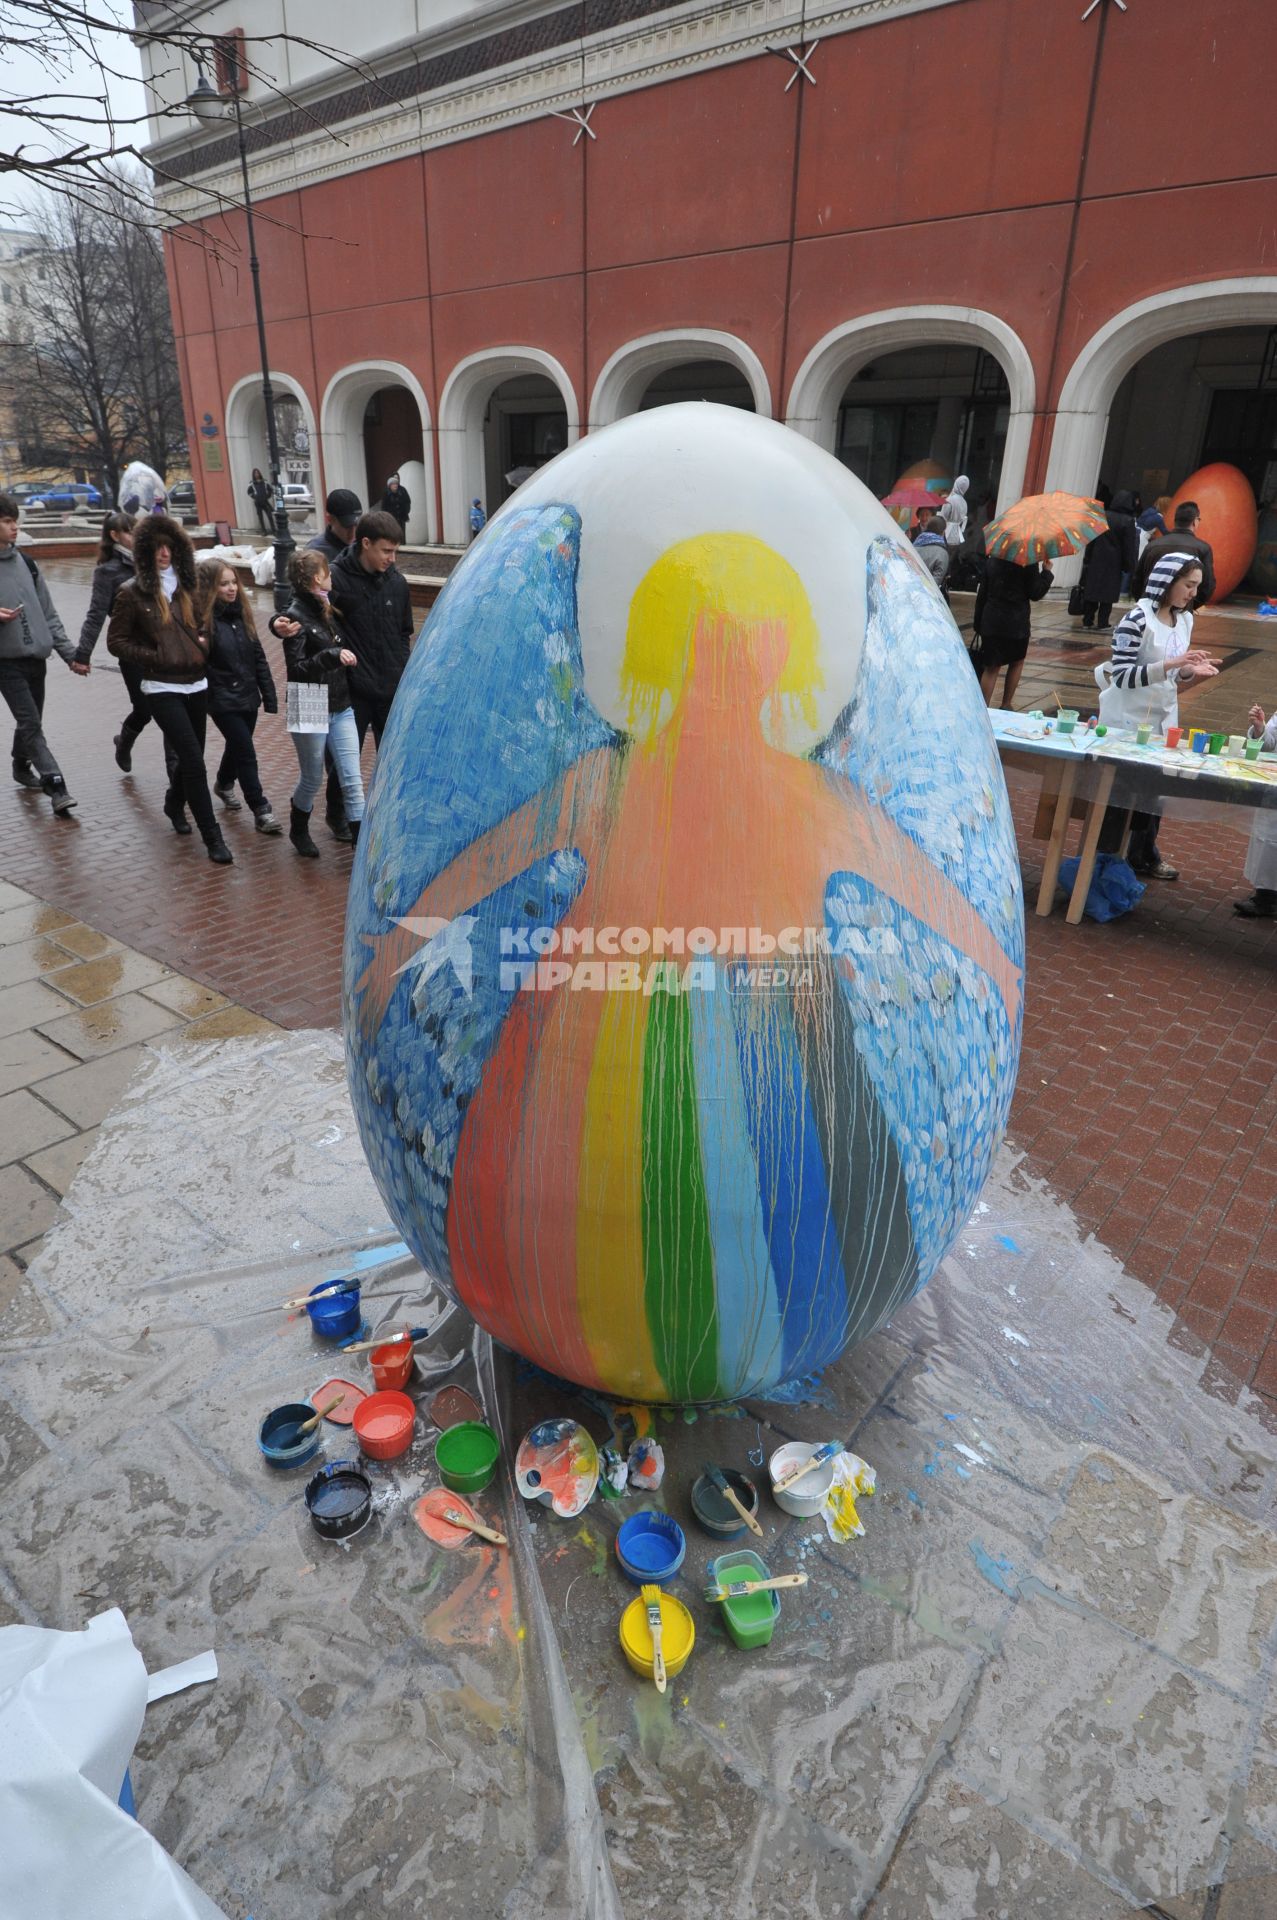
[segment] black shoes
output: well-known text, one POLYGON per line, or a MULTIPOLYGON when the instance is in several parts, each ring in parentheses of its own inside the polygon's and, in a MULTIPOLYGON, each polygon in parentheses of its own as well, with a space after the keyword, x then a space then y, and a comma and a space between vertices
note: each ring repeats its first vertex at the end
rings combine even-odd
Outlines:
POLYGON ((1234 912, 1241 917, 1251 920, 1268 920, 1277 919, 1277 890, 1269 889, 1257 889, 1249 899, 1232 903, 1234 912))
POLYGON ((40 790, 43 785, 42 779, 28 763, 24 763, 14 760, 12 764, 12 772, 15 783, 24 788, 32 790, 40 790))
POLYGON ((330 832, 335 839, 344 844, 350 844, 352 840, 351 826, 347 821, 343 812, 334 812, 330 810, 326 812, 326 823, 330 832))
POLYGON ((175 803, 167 796, 163 806, 164 813, 169 819, 176 833, 181 836, 190 836, 192 829, 183 805, 179 802, 175 803))
POLYGON ((352 847, 357 846, 360 832, 361 822, 356 821, 349 823, 350 831, 350 835, 352 847))
POLYGON ((65 781, 61 775, 45 777, 41 784, 43 789, 50 798, 53 812, 59 816, 65 816, 75 809, 77 803, 67 790, 65 781))
POLYGON ((222 836, 220 830, 216 830, 205 840, 209 861, 222 866, 233 864, 233 857, 222 836))
POLYGON ((316 860, 319 856, 319 851, 311 839, 309 832, 310 814, 302 811, 294 806, 290 806, 290 819, 289 838, 299 856, 316 860))
POLYGON ((125 773, 131 773, 131 752, 135 737, 126 728, 122 728, 121 732, 114 737, 113 742, 115 762, 120 770, 125 773))

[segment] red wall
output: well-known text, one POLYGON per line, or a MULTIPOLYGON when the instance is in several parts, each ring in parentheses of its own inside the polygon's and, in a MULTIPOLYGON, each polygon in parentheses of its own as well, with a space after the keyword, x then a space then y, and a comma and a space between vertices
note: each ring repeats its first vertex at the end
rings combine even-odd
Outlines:
MULTIPOLYGON (((941 303, 991 310, 1019 333, 1034 363, 1043 422, 1034 442, 1041 475, 1055 395, 1079 350, 1115 312, 1144 296, 1190 282, 1272 270, 1277 254, 1277 128, 1263 56, 1271 0, 1160 0, 1122 13, 1105 3, 1084 23, 1076 0, 968 0, 822 40, 811 61, 818 85, 785 87, 791 64, 768 54, 597 103, 591 140, 550 116, 263 202, 257 233, 271 360, 305 386, 317 417, 328 380, 359 359, 396 359, 414 370, 437 417, 439 394, 456 362, 485 347, 537 345, 562 363, 575 387, 582 424, 597 374, 613 351, 637 335, 687 326, 734 333, 760 356, 782 418, 794 374, 810 347, 839 322, 894 306, 941 303)), ((258 362, 240 215, 208 222, 209 251, 170 243, 175 315, 192 422, 207 408, 223 428, 224 394, 258 362)), ((204 471, 193 462, 206 516, 230 512, 229 477, 204 471)))

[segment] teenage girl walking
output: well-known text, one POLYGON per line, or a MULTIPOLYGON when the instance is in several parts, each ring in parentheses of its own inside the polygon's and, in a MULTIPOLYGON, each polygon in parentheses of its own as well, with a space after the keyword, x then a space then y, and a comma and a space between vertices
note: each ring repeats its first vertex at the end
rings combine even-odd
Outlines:
POLYGON ((242 594, 236 570, 222 560, 205 560, 198 565, 198 625, 209 644, 208 675, 208 713, 226 742, 214 784, 215 795, 229 809, 239 811, 241 804, 234 791, 237 781, 253 814, 257 832, 277 835, 283 831, 262 789, 253 736, 260 708, 273 715, 279 711, 275 685, 256 629, 251 602, 242 594))
POLYGON ((357 664, 357 656, 344 642, 328 598, 331 578, 325 554, 307 549, 294 557, 290 571, 295 597, 285 617, 297 627, 283 642, 288 680, 325 688, 327 695, 327 732, 291 733, 301 775, 291 801, 289 838, 301 857, 319 858, 319 851, 309 836, 310 813, 324 774, 325 749, 331 754, 341 785, 346 820, 350 825, 352 843, 357 842, 364 811, 364 795, 360 765, 359 740, 346 672, 357 664))

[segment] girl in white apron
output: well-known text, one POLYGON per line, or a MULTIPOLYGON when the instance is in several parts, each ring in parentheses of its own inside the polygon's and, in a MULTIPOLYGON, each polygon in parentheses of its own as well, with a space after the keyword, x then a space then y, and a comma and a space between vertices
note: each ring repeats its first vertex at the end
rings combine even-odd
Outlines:
MULTIPOLYGON (((1249 900, 1234 902, 1234 911, 1244 919, 1277 919, 1277 809, 1257 809, 1249 841, 1244 874, 1255 890, 1249 900)), ((1277 712, 1266 722, 1262 708, 1255 706, 1249 712, 1249 736, 1262 739, 1264 752, 1277 751, 1277 712)))
MULTIPOLYGON (((1185 551, 1162 555, 1150 573, 1143 597, 1127 613, 1113 633, 1111 658, 1095 669, 1095 680, 1100 689, 1099 717, 1106 726, 1133 730, 1148 721, 1155 735, 1178 723, 1178 689, 1218 672, 1206 654, 1189 650, 1194 618, 1190 606, 1202 579, 1200 560, 1185 551)), ((1161 811, 1133 812, 1128 856, 1131 867, 1143 876, 1175 881, 1179 872, 1159 854, 1157 839, 1161 811)), ((1125 809, 1108 808, 1098 844, 1103 851, 1115 851, 1121 840, 1125 809)))

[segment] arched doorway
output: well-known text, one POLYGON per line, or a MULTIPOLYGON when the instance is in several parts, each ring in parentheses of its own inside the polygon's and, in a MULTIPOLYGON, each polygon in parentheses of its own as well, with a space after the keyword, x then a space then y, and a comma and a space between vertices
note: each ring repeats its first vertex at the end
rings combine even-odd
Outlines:
POLYGON ((652 406, 699 399, 740 407, 770 418, 772 413, 770 388, 763 365, 751 348, 734 335, 703 329, 687 329, 641 337, 626 344, 609 358, 596 381, 590 405, 590 426, 595 429, 652 406))
POLYGON ((478 497, 490 515, 514 492, 519 482, 508 477, 533 471, 580 436, 576 396, 565 370, 553 357, 536 348, 510 348, 472 355, 452 371, 442 393, 439 414, 440 452, 445 540, 463 546, 469 538, 469 503, 478 497))
POLYGON ((1262 398, 1275 374, 1265 345, 1277 322, 1277 277, 1256 276, 1188 286, 1158 294, 1124 309, 1096 333, 1079 354, 1060 389, 1045 485, 1090 494, 1103 477, 1113 485, 1141 485, 1139 479, 1117 478, 1107 469, 1110 456, 1132 466, 1148 464, 1149 484, 1155 484, 1163 463, 1187 462, 1180 478, 1202 461, 1207 445, 1226 446, 1247 455, 1247 469, 1261 459, 1258 443, 1267 431, 1262 398), (1160 393, 1167 417, 1160 426, 1149 422, 1149 392, 1160 393), (1216 410, 1216 397, 1232 393, 1249 393, 1250 401, 1226 401, 1216 410), (1154 359, 1164 346, 1173 351, 1154 359), (1253 409, 1250 428, 1243 417, 1253 409), (1248 431, 1257 443, 1247 448, 1248 431))
MULTIPOLYGON (((270 465, 265 406, 260 373, 242 378, 229 392, 225 404, 226 442, 232 483, 234 523, 240 527, 256 529, 256 512, 247 494, 254 466, 269 478, 270 465)), ((316 510, 322 520, 321 492, 322 478, 318 471, 314 410, 307 392, 292 376, 274 371, 270 375, 275 406, 276 430, 283 482, 308 486, 316 500, 316 510)))
POLYGON ((1009 384, 998 360, 978 346, 934 344, 884 354, 861 368, 845 389, 838 408, 834 453, 879 497, 888 492, 900 476, 924 462, 948 483, 960 472, 969 476, 973 510, 998 498, 1010 410, 1009 384))
POLYGON ((728 362, 704 360, 688 362, 668 367, 655 375, 645 390, 639 403, 640 412, 659 406, 691 401, 705 401, 755 412, 754 396, 744 375, 728 362))
POLYGON ((1035 378, 1029 354, 1017 334, 994 314, 967 308, 918 307, 863 316, 834 328, 807 353, 788 397, 787 423, 844 459, 874 491, 886 491, 902 471, 940 447, 939 464, 971 475, 973 499, 991 489, 998 511, 1022 495, 1035 405, 1035 378), (900 454, 925 440, 929 444, 905 459, 900 454))
POLYGON ((413 504, 406 535, 413 544, 427 544, 438 536, 433 464, 427 441, 429 410, 424 391, 414 374, 397 362, 364 362, 340 371, 327 386, 321 410, 327 488, 346 487, 356 492, 367 508, 379 504, 389 476, 396 471, 413 504))

